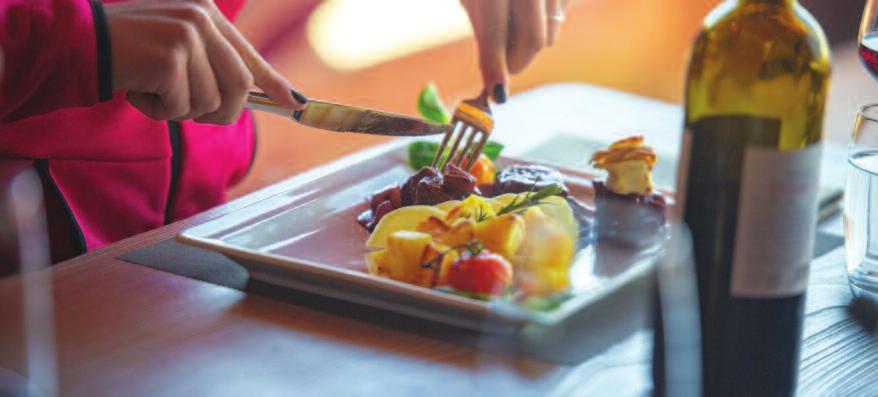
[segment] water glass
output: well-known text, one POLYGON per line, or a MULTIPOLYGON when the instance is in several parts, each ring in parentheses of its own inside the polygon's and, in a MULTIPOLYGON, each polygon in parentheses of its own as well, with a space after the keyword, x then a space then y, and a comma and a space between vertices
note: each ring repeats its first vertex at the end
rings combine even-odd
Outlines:
POLYGON ((878 104, 870 104, 862 107, 857 116, 849 148, 844 207, 845 237, 847 272, 853 292, 858 295, 866 294, 878 296, 878 104))

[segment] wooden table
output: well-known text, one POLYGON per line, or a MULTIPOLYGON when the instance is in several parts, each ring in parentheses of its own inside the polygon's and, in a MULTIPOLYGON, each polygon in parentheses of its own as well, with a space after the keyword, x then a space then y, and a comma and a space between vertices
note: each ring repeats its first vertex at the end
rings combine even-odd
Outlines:
MULTIPOLYGON (((577 366, 564 366, 503 354, 491 353, 261 297, 124 262, 118 256, 173 237, 179 231, 236 210, 284 190, 283 182, 186 220, 123 241, 40 272, 0 280, 0 368, 27 374, 22 285, 49 285, 54 309, 53 344, 41 344, 57 358, 57 388, 66 396, 128 395, 132 396, 345 395, 454 396, 460 395, 557 396, 606 394, 639 396, 649 391, 649 332, 644 330, 577 366)), ((510 153, 520 153, 553 133, 591 130, 625 134, 642 131, 662 145, 671 145, 680 127, 680 111, 677 106, 617 92, 579 85, 551 87, 516 97, 497 112, 499 139, 510 142, 510 153)), ((803 395, 876 392, 869 375, 878 373, 878 341, 861 330, 848 316, 844 307, 851 297, 844 274, 842 251, 836 251, 814 262, 807 303, 800 387, 803 395)), ((51 389, 52 379, 36 374, 34 382, 51 389)))

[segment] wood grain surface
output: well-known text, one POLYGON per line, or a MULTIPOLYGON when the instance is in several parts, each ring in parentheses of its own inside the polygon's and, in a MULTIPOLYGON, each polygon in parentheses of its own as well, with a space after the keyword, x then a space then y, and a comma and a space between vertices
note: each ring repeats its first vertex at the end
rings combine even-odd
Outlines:
MULTIPOLYGON (((649 392, 649 332, 644 330, 577 366, 565 366, 475 349, 288 303, 280 302, 120 261, 118 256, 172 237, 180 230, 241 208, 285 190, 285 183, 279 183, 194 217, 117 243, 40 272, 0 279, 0 368, 28 376, 41 388, 52 390, 55 378, 58 392, 66 396, 255 396, 345 396, 349 395, 426 396, 486 395, 521 396, 642 395, 649 392), (49 315, 34 319, 24 316, 24 289, 46 292, 49 315), (49 320, 51 335, 32 324, 49 320), (55 361, 27 361, 40 354, 55 361), (27 348, 29 341, 43 342, 27 348)), ((878 394, 872 378, 878 371, 878 340, 867 334, 849 317, 845 308, 851 297, 845 276, 843 251, 837 250, 814 262, 808 294, 799 387, 802 395, 859 395, 878 394)), ((585 86, 570 86, 537 95, 523 95, 496 115, 507 127, 506 138, 522 140, 533 136, 533 121, 518 111, 523 108, 549 108, 559 101, 573 101, 590 120, 586 128, 663 134, 680 130, 678 106, 585 86), (638 115, 623 118, 619 114, 638 115)), ((570 114, 548 129, 561 131, 582 121, 570 114)), ((524 152, 527 141, 510 149, 524 152)), ((29 305, 40 301, 29 294, 29 305)), ((837 220, 828 229, 839 231, 837 220)))

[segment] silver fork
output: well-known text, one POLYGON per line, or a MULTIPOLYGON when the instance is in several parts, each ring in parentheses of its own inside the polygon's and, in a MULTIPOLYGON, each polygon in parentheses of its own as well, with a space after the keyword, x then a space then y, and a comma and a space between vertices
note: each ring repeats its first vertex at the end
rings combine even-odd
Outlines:
POLYGON ((489 95, 487 89, 478 97, 466 100, 460 103, 455 109, 451 128, 447 130, 440 146, 436 153, 432 162, 433 167, 442 170, 450 163, 466 171, 470 170, 480 155, 494 127, 494 122, 488 102, 489 95), (443 155, 448 145, 453 139, 453 144, 448 153, 447 157, 443 155), (466 139, 466 144, 458 150, 460 143, 466 139))

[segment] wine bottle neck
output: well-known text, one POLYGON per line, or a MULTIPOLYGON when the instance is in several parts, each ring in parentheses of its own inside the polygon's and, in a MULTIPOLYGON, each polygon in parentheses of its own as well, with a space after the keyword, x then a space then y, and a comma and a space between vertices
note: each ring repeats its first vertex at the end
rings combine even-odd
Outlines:
POLYGON ((738 5, 759 4, 768 4, 782 6, 787 7, 791 7, 795 4, 797 0, 732 0, 737 1, 738 5))

